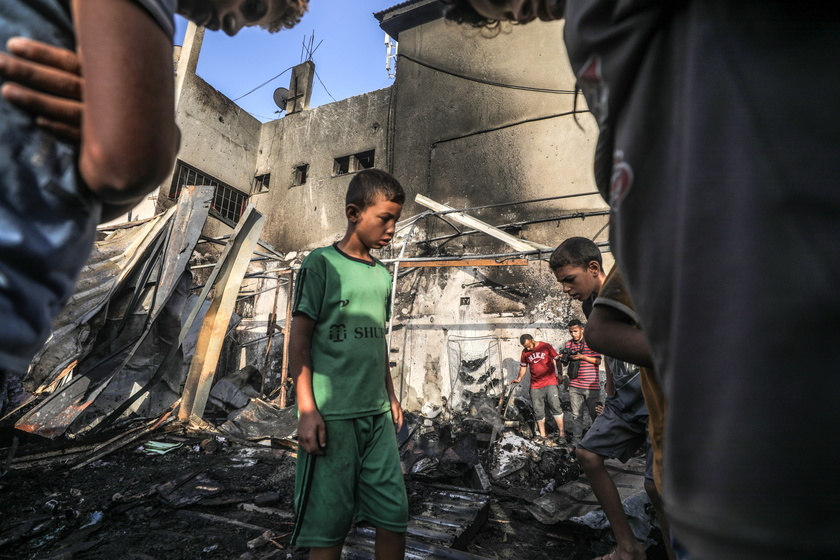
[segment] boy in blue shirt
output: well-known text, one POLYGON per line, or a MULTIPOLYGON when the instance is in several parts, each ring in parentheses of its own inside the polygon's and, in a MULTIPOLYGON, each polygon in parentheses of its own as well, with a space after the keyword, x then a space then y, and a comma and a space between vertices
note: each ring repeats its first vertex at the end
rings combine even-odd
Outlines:
POLYGON ((291 542, 297 546, 309 546, 311 559, 338 559, 352 522, 376 526, 376 558, 404 558, 408 505, 394 428, 402 426, 402 411, 393 387, 388 360, 385 325, 390 311, 391 277, 386 267, 371 255, 370 250, 384 248, 393 237, 406 195, 396 178, 381 170, 369 169, 357 173, 349 184, 346 200, 347 229, 343 239, 330 246, 317 249, 304 259, 296 286, 290 344, 290 370, 295 382, 299 418, 298 431, 299 451, 297 467, 295 505, 297 521, 291 542))

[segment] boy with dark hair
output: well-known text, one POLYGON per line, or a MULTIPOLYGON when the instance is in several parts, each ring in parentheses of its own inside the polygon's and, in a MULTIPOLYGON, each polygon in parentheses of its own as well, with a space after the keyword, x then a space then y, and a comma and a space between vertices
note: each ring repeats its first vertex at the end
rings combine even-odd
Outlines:
POLYGON ((523 334, 520 338, 520 342, 524 349, 521 355, 518 377, 510 382, 511 385, 521 382, 526 372, 530 370, 530 393, 539 435, 538 442, 548 445, 554 445, 547 440, 545 405, 547 400, 549 411, 557 424, 558 432, 558 440, 561 445, 565 443, 565 433, 564 418, 559 393, 558 374, 555 361, 559 356, 553 346, 545 342, 534 340, 531 334, 523 334))
POLYGON ((345 199, 345 205, 354 205, 363 210, 376 204, 381 197, 386 201, 393 202, 401 206, 405 203, 405 195, 402 187, 395 177, 384 171, 376 169, 368 169, 356 174, 349 184, 345 199))
MULTIPOLYGON (((638 317, 624 284, 620 269, 616 265, 607 277, 595 302, 589 323, 591 328, 587 331, 587 342, 610 356, 640 366, 640 386, 648 413, 647 436, 650 445, 646 465, 645 488, 657 512, 668 557, 674 560, 675 554, 671 546, 670 524, 664 512, 660 491, 662 487, 662 457, 664 426, 666 408, 664 396, 652 366, 652 358, 648 344, 638 323, 638 317)), ((611 384, 609 391, 614 394, 616 388, 611 384)), ((588 457, 590 461, 598 457, 588 457)))
POLYGON ((601 361, 601 355, 591 349, 584 339, 585 327, 579 319, 574 319, 569 322, 568 328, 571 339, 565 343, 565 348, 573 353, 568 358, 577 363, 577 374, 573 379, 569 376, 569 392, 572 415, 572 446, 577 447, 583 435, 584 421, 583 411, 587 409, 591 421, 594 421, 597 415, 596 406, 601 400, 601 390, 599 368, 601 361))
POLYGON ((298 430, 299 451, 296 481, 295 504, 297 520, 291 543, 310 547, 310 559, 338 559, 352 522, 376 526, 376 558, 403 558, 408 507, 394 429, 402 426, 402 411, 391 380, 386 343, 386 323, 390 310, 391 277, 386 267, 371 255, 371 250, 384 248, 393 237, 406 195, 396 178, 376 168, 358 172, 350 182, 346 198, 347 229, 343 238, 333 245, 313 250, 302 263, 295 294, 290 344, 290 371, 295 381, 299 417, 298 430))
POLYGON ((579 237, 573 237, 564 241, 553 252, 549 261, 549 266, 558 282, 562 284, 563 290, 569 297, 582 303, 584 314, 588 317, 591 312, 594 300, 605 278, 601 253, 597 246, 587 238, 579 237))
MULTIPOLYGON (((606 356, 607 391, 603 412, 595 419, 591 428, 576 447, 576 456, 610 524, 618 547, 609 554, 595 560, 644 560, 646 556, 643 546, 636 540, 623 509, 619 493, 605 466, 604 460, 609 457, 625 462, 645 443, 648 416, 641 390, 638 367, 606 356)), ((602 259, 597 244, 585 238, 575 237, 565 240, 551 255, 549 264, 558 282, 562 283, 564 292, 574 299, 583 302, 584 313, 588 318, 592 311, 593 305, 607 279, 601 267, 602 259)), ((648 458, 646 470, 646 490, 653 487, 652 458, 648 458)))

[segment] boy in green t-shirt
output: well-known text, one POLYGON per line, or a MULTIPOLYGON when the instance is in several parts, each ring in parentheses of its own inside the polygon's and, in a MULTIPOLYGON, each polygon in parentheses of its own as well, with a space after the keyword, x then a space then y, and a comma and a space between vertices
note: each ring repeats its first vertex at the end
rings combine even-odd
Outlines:
POLYGON ((390 307, 391 277, 386 267, 370 254, 371 249, 379 249, 390 243, 406 197, 397 179, 382 170, 369 169, 357 173, 349 184, 346 200, 347 229, 342 241, 312 251, 303 262, 296 287, 290 343, 290 369, 295 382, 299 416, 298 431, 299 450, 295 493, 296 525, 292 538, 293 545, 310 547, 310 559, 338 559, 354 517, 357 523, 376 526, 376 558, 404 558, 408 505, 395 434, 402 426, 402 411, 391 380, 385 336, 390 307))

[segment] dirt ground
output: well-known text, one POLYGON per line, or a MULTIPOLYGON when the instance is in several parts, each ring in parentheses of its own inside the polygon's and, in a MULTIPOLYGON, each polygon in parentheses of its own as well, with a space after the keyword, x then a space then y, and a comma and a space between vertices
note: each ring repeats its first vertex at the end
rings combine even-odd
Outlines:
MULTIPOLYGON (((240 445, 220 438, 169 436, 154 438, 184 445, 163 455, 147 454, 136 444, 76 470, 65 466, 33 467, 7 472, 0 480, 0 559, 130 559, 143 560, 269 558, 304 559, 307 551, 289 546, 292 527, 295 457, 290 449, 240 445), (270 530, 271 540, 259 536, 270 530)), ((588 560, 611 549, 608 530, 597 531, 569 523, 542 526, 525 508, 540 492, 520 483, 493 484, 489 516, 468 547, 470 553, 492 559, 588 560)), ((666 558, 660 545, 647 551, 651 560, 666 558)), ((409 476, 409 494, 412 501, 412 482, 409 476)), ((30 444, 20 448, 31 452, 30 444)))

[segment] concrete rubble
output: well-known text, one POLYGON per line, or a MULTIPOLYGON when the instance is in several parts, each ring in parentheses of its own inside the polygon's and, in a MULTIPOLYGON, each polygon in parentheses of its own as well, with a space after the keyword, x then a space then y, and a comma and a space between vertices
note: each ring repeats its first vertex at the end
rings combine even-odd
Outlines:
MULTIPOLYGON (((211 189, 186 188, 177 206, 152 219, 104 231, 70 303, 57 322, 54 335, 36 359, 23 385, 32 398, 0 420, 0 558, 304 558, 306 553, 288 544, 293 524, 296 417, 288 381, 285 343, 294 266, 303 255, 282 255, 259 239, 260 216, 252 208, 227 239, 201 237, 211 189), (271 278, 274 307, 268 320, 255 328, 240 300, 252 289, 249 277, 271 278), (278 307, 285 293, 286 319, 278 307)), ((450 386, 442 390, 440 403, 427 402, 410 412, 398 437, 410 504, 408 558, 586 558, 609 551, 610 532, 573 456, 564 448, 535 444, 530 403, 506 385, 498 338, 450 337, 450 386)), ((625 465, 607 461, 641 540, 659 538, 642 490, 644 460, 638 457, 625 465)), ((348 537, 345 558, 373 558, 373 531, 357 526, 348 537)))
MULTIPOLYGON (((175 429, 171 422, 104 455, 96 454, 99 445, 85 447, 73 442, 54 443, 48 451, 42 442, 27 441, 7 465, 8 471, 0 481, 0 494, 3 498, 0 550, 8 550, 18 558, 183 558, 184 548, 200 558, 305 558, 305 551, 290 548, 288 540, 294 519, 292 504, 295 460, 294 439, 263 435, 247 439, 216 430, 211 422, 199 429, 175 429), (118 556, 120 547, 136 551, 136 555, 118 556)), ((476 437, 488 431, 475 431, 480 420, 450 416, 444 410, 434 419, 408 413, 400 447, 409 494, 410 512, 407 558, 440 558, 586 558, 609 549, 609 532, 593 495, 565 450, 537 445, 507 428, 490 449, 476 437), (517 469, 497 470, 519 452, 522 458, 517 469)), ((635 527, 643 538, 658 536, 651 532, 650 507, 641 491, 643 458, 633 459, 626 465, 608 462, 635 527)), ((348 536, 345 558, 373 558, 373 531, 359 526, 348 536)), ((292 407, 278 410, 279 425, 294 426, 292 407)))

